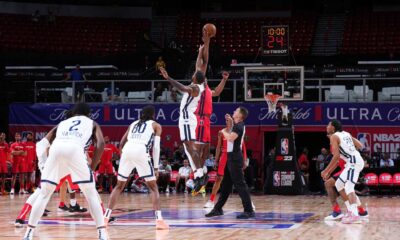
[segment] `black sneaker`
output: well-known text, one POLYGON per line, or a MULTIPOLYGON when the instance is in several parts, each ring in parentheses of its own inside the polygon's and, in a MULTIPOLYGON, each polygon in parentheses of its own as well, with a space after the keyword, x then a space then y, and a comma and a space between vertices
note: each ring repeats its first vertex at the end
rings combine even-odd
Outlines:
POLYGON ((218 210, 214 208, 208 213, 204 215, 206 216, 204 217, 211 217, 224 215, 224 214, 222 209, 218 210))
POLYGON ((198 194, 202 187, 206 185, 208 181, 209 177, 207 174, 204 174, 203 177, 199 178, 196 178, 194 181, 194 186, 192 195, 194 195, 194 196, 198 194), (196 181, 197 179, 197 183, 196 181))
POLYGON ((116 221, 116 217, 110 217, 108 221, 108 224, 111 224, 115 222, 116 221))
POLYGON ((17 227, 23 227, 24 223, 24 220, 20 219, 16 219, 14 224, 16 228, 17 227))
POLYGON ((246 219, 253 218, 255 217, 255 213, 254 211, 252 212, 244 212, 236 216, 237 219, 246 219))
POLYGON ((47 217, 48 215, 45 211, 42 215, 43 217, 47 217))
POLYGON ((46 213, 50 213, 52 211, 45 209, 44 213, 45 212, 46 213))
POLYGON ((76 204, 76 205, 72 207, 70 204, 70 208, 69 212, 78 212, 82 213, 87 212, 87 209, 82 207, 77 203, 76 204))
POLYGON ((65 205, 62 207, 59 206, 57 210, 57 211, 62 212, 69 212, 70 210, 70 208, 69 208, 65 205))

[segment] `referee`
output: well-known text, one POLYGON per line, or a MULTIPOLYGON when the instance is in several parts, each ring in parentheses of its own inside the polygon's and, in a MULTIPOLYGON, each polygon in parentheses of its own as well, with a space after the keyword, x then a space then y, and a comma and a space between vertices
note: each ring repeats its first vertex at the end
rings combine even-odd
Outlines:
POLYGON ((234 185, 242 201, 244 212, 236 216, 239 219, 247 219, 255 216, 248 188, 245 182, 243 171, 245 167, 242 152, 242 144, 245 133, 245 126, 243 121, 248 117, 248 111, 245 107, 240 107, 235 110, 233 118, 228 114, 225 115, 226 120, 231 122, 233 126, 231 131, 223 129, 222 133, 227 140, 227 145, 228 159, 224 174, 224 177, 221 184, 220 196, 212 211, 204 216, 210 217, 223 215, 222 207, 224 206, 232 190, 232 185, 234 185))

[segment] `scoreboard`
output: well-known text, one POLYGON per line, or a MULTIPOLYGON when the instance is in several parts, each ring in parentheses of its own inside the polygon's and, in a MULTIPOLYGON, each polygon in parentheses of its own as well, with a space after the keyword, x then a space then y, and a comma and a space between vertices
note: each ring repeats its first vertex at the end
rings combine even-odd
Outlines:
POLYGON ((285 56, 289 54, 289 26, 285 25, 281 25, 277 26, 261 26, 261 40, 262 46, 261 44, 262 52, 261 50, 262 55, 267 56, 285 56))

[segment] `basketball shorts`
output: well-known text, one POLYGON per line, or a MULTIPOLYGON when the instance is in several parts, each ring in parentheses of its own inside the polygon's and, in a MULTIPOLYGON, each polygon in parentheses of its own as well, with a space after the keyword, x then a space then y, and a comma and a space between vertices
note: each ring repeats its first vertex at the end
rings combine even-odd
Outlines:
POLYGON ((338 180, 343 181, 341 182, 345 183, 348 181, 350 181, 355 184, 357 183, 359 176, 364 167, 364 163, 361 159, 361 162, 356 164, 346 163, 345 169, 342 171, 338 178, 338 180))
POLYGON ((196 137, 197 119, 195 118, 185 119, 181 119, 180 117, 179 121, 179 125, 178 123, 179 128, 181 141, 196 141, 196 137))
POLYGON ((18 159, 17 161, 15 158, 12 164, 12 170, 11 170, 13 174, 24 173, 26 172, 25 161, 23 160, 18 159))
POLYGON ((120 163, 118 170, 118 177, 117 177, 119 181, 126 181, 135 167, 138 173, 139 177, 143 178, 147 181, 151 181, 156 180, 154 169, 153 165, 152 165, 150 156, 147 152, 146 146, 143 144, 135 144, 127 143, 123 148, 121 156, 120 163))
POLYGON ((101 163, 99 166, 98 174, 99 172, 99 174, 103 174, 112 175, 114 172, 113 165, 110 163, 104 163, 106 164, 101 163))
POLYGON ((7 162, 5 161, 0 161, 0 173, 8 173, 8 171, 7 162))
POLYGON ((196 129, 196 140, 197 142, 206 143, 210 143, 211 139, 210 130, 210 118, 207 116, 197 116, 197 124, 198 122, 196 129))
POLYGON ((94 176, 92 172, 87 163, 86 156, 84 150, 81 146, 74 143, 56 142, 51 145, 49 152, 49 155, 43 169, 42 174, 42 178, 41 183, 49 183, 57 186, 61 179, 68 175, 72 176, 71 177, 71 183, 76 184, 87 184, 88 186, 92 183, 94 187, 94 176))
POLYGON ((35 171, 34 166, 34 162, 32 161, 27 161, 25 165, 26 165, 26 171, 27 173, 31 173, 35 171))
POLYGON ((227 154, 226 152, 222 152, 221 155, 218 166, 217 173, 220 176, 224 176, 224 173, 227 161, 227 154))

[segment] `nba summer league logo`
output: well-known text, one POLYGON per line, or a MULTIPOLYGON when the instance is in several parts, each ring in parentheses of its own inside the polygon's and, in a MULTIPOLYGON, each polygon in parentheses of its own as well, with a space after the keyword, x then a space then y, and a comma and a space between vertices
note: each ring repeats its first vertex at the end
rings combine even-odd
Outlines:
POLYGON ((364 148, 366 151, 370 151, 371 147, 371 137, 370 133, 358 133, 357 135, 357 139, 361 142, 364 147, 364 148))

